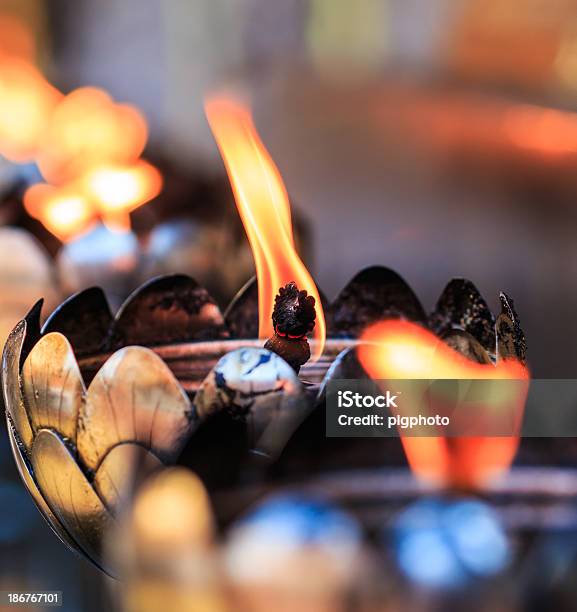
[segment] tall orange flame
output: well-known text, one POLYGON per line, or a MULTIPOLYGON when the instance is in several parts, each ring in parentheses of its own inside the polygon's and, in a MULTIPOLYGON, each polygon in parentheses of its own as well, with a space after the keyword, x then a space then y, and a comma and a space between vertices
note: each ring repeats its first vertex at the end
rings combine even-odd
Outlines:
POLYGON ((234 191, 236 203, 252 249, 257 273, 259 301, 259 336, 264 339, 273 335, 272 316, 275 295, 280 287, 292 281, 316 299, 316 322, 314 333, 313 359, 317 359, 322 353, 327 332, 319 293, 311 276, 296 252, 292 229, 289 199, 279 171, 259 137, 250 112, 241 102, 228 97, 210 97, 205 104, 206 115, 222 156, 234 191))
MULTIPOLYGON (((511 400, 505 409, 513 411, 519 422, 524 408, 529 376, 528 370, 516 360, 499 360, 494 366, 475 363, 467 359, 449 347, 427 330, 413 323, 391 320, 375 324, 365 330, 358 348, 358 357, 365 370, 374 380, 412 379, 471 379, 508 379, 525 382, 514 386, 511 400)), ((489 437, 413 437, 401 435, 401 440, 411 468, 416 475, 426 481, 443 485, 469 488, 483 486, 492 478, 501 474, 511 466, 520 440, 517 436, 489 437)))

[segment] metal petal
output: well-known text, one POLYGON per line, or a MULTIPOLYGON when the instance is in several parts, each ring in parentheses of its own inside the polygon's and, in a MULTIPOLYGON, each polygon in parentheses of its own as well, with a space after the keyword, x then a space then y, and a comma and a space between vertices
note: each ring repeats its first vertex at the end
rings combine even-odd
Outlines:
POLYGON ((375 322, 389 318, 401 318, 420 323, 426 322, 426 316, 418 299, 406 282, 400 276, 390 269, 379 266, 373 266, 365 269, 358 273, 346 286, 337 297, 330 307, 328 319, 329 336, 358 337, 367 326, 375 322))
POLYGON ((442 337, 443 342, 459 353, 472 361, 482 364, 492 364, 491 358, 486 350, 472 335, 462 330, 455 329, 448 332, 442 337))
POLYGON ((224 316, 227 328, 230 332, 232 338, 257 338, 259 322, 258 315, 258 286, 256 278, 253 276, 238 292, 233 299, 226 310, 224 316))
POLYGON ((134 344, 150 346, 159 344, 211 339, 228 337, 221 312, 207 291, 191 278, 183 275, 173 275, 154 279, 137 289, 123 305, 117 315, 113 328, 111 340, 112 348, 134 344))
POLYGON ((487 304, 473 283, 465 279, 457 278, 450 281, 442 293, 433 312, 430 317, 430 327, 440 336, 453 329, 458 328, 467 332, 480 342, 482 346, 494 355, 496 345, 495 332, 495 319, 487 304))
POLYGON ((74 354, 68 341, 61 333, 53 332, 41 338, 30 352, 22 369, 22 385, 25 404, 33 429, 51 428, 57 431, 63 436, 75 442, 79 410, 84 392, 84 386, 74 354))
POLYGON ((41 337, 40 323, 41 316, 44 299, 39 299, 25 316, 24 319, 26 322, 26 329, 21 350, 20 361, 20 366, 32 348, 41 337))
POLYGON ((94 287, 80 292, 72 296, 62 303, 48 318, 43 326, 42 333, 60 332, 69 340, 75 354, 79 356, 96 352, 102 348, 110 330, 113 320, 106 297, 102 289, 94 287))
POLYGON ((2 361, 2 388, 4 403, 9 419, 15 429, 16 433, 28 452, 31 448, 33 436, 32 428, 25 409, 22 394, 19 370, 20 366, 20 358, 26 332, 27 322, 24 320, 19 322, 9 336, 4 349, 2 361))
POLYGON ((113 448, 104 458, 94 476, 94 487, 106 506, 113 514, 122 502, 130 498, 135 484, 148 474, 162 466, 158 458, 141 446, 133 443, 123 443, 113 448))
POLYGON ((514 307, 513 300, 501 291, 500 296, 502 311, 497 320, 496 326, 497 342, 497 350, 499 358, 513 358, 518 359, 522 363, 526 363, 526 355, 527 347, 524 333, 520 325, 519 319, 514 307))
POLYGON ((113 525, 113 520, 100 499, 80 469, 71 453, 56 433, 50 430, 43 429, 38 432, 34 441, 31 457, 34 475, 40 491, 55 515, 69 533, 73 534, 81 549, 91 560, 101 567, 101 543, 103 536, 113 525))
POLYGON ((33 479, 28 466, 15 437, 13 428, 8 421, 8 435, 11 448, 19 474, 25 486, 41 514, 51 528, 61 541, 73 551, 80 552, 78 545, 70 535, 52 511, 46 502, 33 479))
POLYGON ((335 359, 327 371, 319 388, 316 399, 317 403, 324 403, 326 399, 328 381, 341 379, 362 380, 369 378, 359 361, 357 355, 356 347, 350 347, 340 352, 335 359))
POLYGON ((96 470, 106 453, 113 447, 122 442, 137 442, 148 448, 164 462, 169 463, 175 460, 195 425, 192 417, 190 401, 164 362, 149 349, 132 346, 119 350, 110 357, 96 375, 89 387, 85 403, 81 408, 77 438, 77 445, 80 456, 88 468, 96 470))

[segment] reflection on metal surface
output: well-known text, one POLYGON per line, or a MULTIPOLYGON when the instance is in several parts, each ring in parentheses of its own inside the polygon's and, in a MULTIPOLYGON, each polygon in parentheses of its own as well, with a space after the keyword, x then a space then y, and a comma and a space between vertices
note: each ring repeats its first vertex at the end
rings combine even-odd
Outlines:
POLYGON ((19 472, 36 505, 59 537, 68 545, 110 573, 114 572, 103 560, 101 547, 103 535, 109 528, 120 504, 130 492, 134 477, 158 469, 162 460, 171 461, 175 459, 193 426, 190 401, 166 365, 151 350, 141 347, 128 347, 113 354, 86 390, 70 344, 60 332, 50 332, 38 340, 35 319, 40 313, 36 307, 29 317, 17 324, 4 350, 2 385, 7 414, 10 442, 19 472))
POLYGON ((123 502, 127 492, 132 486, 132 475, 138 472, 146 474, 150 473, 163 466, 155 455, 148 451, 144 447, 130 443, 124 443, 112 448, 102 461, 94 476, 94 488, 108 509, 112 512, 123 502))
POLYGON ((201 385, 195 399, 194 406, 200 419, 208 419, 215 414, 221 412, 235 420, 246 422, 250 438, 248 442, 251 451, 272 459, 277 457, 292 434, 313 408, 312 397, 308 397, 300 380, 291 367, 278 355, 262 348, 247 347, 232 351, 223 356, 209 373, 201 385))
POLYGON ((67 531, 74 534, 75 539, 86 555, 100 565, 101 553, 100 542, 102 534, 110 528, 112 519, 102 502, 80 469, 75 459, 57 434, 51 430, 43 429, 37 433, 33 444, 31 456, 35 479, 43 496, 67 531))
POLYGON ((65 437, 74 441, 76 437, 78 414, 84 389, 79 369, 70 345, 66 338, 57 332, 42 337, 25 361, 22 372, 22 389, 33 429, 37 431, 42 428, 52 428, 58 431, 65 437))
POLYGON ((189 400, 164 362, 150 350, 142 347, 126 347, 113 354, 102 367, 93 380, 86 395, 86 400, 82 407, 77 442, 78 452, 87 467, 95 471, 107 452, 119 443, 132 442, 143 444, 164 461, 174 461, 194 426, 189 400))
POLYGON ((19 322, 10 335, 5 345, 2 362, 2 380, 7 381, 2 384, 4 403, 8 414, 22 442, 27 450, 31 448, 33 434, 29 419, 25 409, 23 399, 20 390, 20 356, 26 330, 26 320, 19 322))
POLYGON ((61 541, 65 544, 72 550, 77 551, 78 547, 70 535, 64 528, 53 513, 40 492, 37 485, 30 472, 29 468, 24 459, 22 453, 14 436, 14 429, 8 424, 8 434, 11 447, 18 471, 25 485, 35 504, 42 515, 51 528, 61 541))

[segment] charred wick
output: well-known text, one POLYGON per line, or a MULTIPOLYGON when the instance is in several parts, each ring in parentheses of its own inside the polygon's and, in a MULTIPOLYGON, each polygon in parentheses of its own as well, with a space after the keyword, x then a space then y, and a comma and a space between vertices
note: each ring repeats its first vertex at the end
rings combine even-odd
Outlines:
POLYGON ((298 373, 301 367, 310 357, 310 349, 306 335, 314 330, 316 316, 315 305, 315 298, 308 295, 307 290, 299 290, 295 282, 290 282, 280 289, 275 298, 275 304, 272 316, 274 333, 265 344, 265 348, 278 354, 298 373))

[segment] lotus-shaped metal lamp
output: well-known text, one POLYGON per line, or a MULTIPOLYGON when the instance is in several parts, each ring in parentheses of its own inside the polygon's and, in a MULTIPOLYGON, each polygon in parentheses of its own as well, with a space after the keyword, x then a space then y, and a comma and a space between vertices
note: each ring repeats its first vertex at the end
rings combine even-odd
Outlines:
MULTIPOLYGON (((524 339, 507 298, 496 324, 488 308, 474 287, 466 281, 451 281, 432 316, 427 317, 414 293, 394 271, 375 266, 359 273, 330 304, 324 304, 329 336, 321 359, 304 365, 299 376, 281 357, 262 348, 263 341, 257 339, 258 320, 256 282, 249 282, 223 314, 207 292, 192 279, 179 275, 158 278, 144 285, 112 316, 102 290, 89 289, 67 300, 40 326, 40 302, 13 330, 5 346, 2 364, 2 388, 12 449, 21 477, 44 517, 63 542, 108 573, 115 573, 103 557, 102 538, 115 521, 116 509, 136 473, 147 473, 164 463, 183 462, 197 472, 210 490, 228 485, 230 474, 277 460, 283 474, 294 479, 333 467, 362 454, 362 466, 382 464, 384 439, 339 441, 339 448, 324 437, 323 383, 327 378, 365 375, 351 352, 366 325, 388 318, 402 318, 436 330, 456 349, 472 359, 490 360, 497 348, 519 358, 524 358, 524 339), (342 451, 342 444, 356 445, 355 453, 342 451)), ((402 457, 399 440, 391 440, 402 457)), ((265 478, 274 478, 270 472, 259 472, 265 478)))

